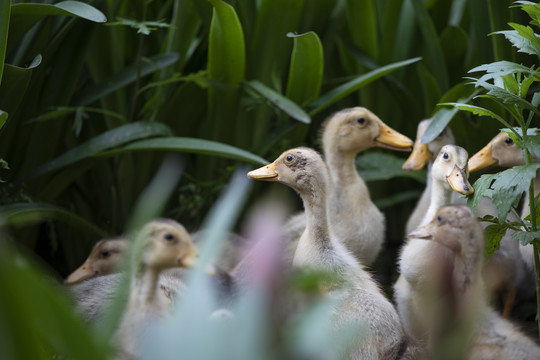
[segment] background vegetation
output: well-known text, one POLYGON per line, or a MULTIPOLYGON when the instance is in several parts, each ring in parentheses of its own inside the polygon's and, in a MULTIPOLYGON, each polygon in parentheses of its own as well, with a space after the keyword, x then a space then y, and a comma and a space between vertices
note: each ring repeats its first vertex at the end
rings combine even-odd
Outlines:
MULTIPOLYGON (((494 31, 508 28, 507 22, 528 23, 529 17, 506 0, 426 0, 259 0, 166 0, 29 2, 0 0, 0 185, 1 220, 14 242, 4 249, 0 287, 0 318, 9 320, 6 309, 36 308, 35 319, 41 319, 48 305, 63 309, 63 302, 39 277, 45 266, 47 274, 62 278, 83 261, 96 239, 125 231, 144 189, 150 184, 167 152, 180 152, 182 176, 160 214, 175 218, 191 229, 198 228, 235 170, 242 164, 263 165, 289 147, 303 145, 318 147, 319 124, 335 110, 358 105, 369 108, 390 126, 414 139, 417 122, 434 114, 440 102, 467 102, 475 89, 463 79, 471 68, 502 59, 530 66, 539 60, 515 51, 501 36, 487 36, 494 31), (7 292, 33 298, 45 285, 43 307, 4 296, 7 292), (23 255, 42 262, 38 274, 19 264, 23 255), (26 280, 37 284, 31 291, 24 287, 26 280)), ((383 285, 395 280, 395 254, 402 241, 404 223, 422 189, 425 174, 406 174, 400 170, 404 155, 383 151, 371 151, 358 157, 358 167, 370 186, 372 196, 388 217, 387 250, 373 267, 383 285)), ((450 121, 458 143, 473 154, 498 132, 499 123, 455 110, 439 111, 440 124, 450 121)), ((502 114, 502 105, 479 97, 475 103, 502 114)), ((77 357, 74 350, 48 339, 55 351, 77 357)), ((255 184, 248 206, 259 197, 263 188, 255 184)), ((67 310, 61 320, 80 327, 67 310)), ((522 310, 522 319, 534 317, 534 307, 522 310)), ((289 191, 277 186, 271 190, 293 199, 289 191)), ((2 323, 13 332, 16 318, 2 323)), ((54 334, 63 337, 60 325, 54 334)))

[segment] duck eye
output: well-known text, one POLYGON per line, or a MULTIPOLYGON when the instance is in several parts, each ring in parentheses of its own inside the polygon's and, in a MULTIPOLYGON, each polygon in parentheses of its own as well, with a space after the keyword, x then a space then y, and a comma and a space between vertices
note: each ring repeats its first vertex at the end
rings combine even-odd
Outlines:
POLYGON ((363 117, 361 117, 357 119, 357 122, 360 124, 364 124, 365 122, 365 118, 363 117))
POLYGON ((170 234, 171 233, 167 233, 162 237, 168 241, 170 241, 174 239, 174 235, 170 234))
POLYGON ((449 157, 448 153, 444 153, 443 155, 443 159, 448 159, 449 157))
POLYGON ((509 137, 505 139, 505 142, 508 146, 509 145, 513 144, 513 140, 509 137))
POLYGON ((440 222, 443 220, 442 216, 440 215, 437 216, 437 221, 440 222))
POLYGON ((291 162, 293 159, 294 158, 290 155, 289 154, 286 158, 287 163, 288 162, 291 162))
POLYGON ((105 258, 109 256, 110 254, 111 253, 107 250, 105 250, 100 253, 101 257, 105 258))

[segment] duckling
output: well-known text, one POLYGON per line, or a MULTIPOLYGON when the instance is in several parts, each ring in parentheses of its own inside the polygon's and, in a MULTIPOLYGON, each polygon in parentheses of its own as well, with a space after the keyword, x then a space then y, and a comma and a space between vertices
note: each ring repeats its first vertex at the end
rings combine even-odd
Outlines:
POLYGON ((140 232, 136 243, 141 244, 141 256, 131 277, 129 295, 123 318, 115 336, 115 343, 119 348, 123 357, 130 358, 136 357, 137 351, 137 345, 146 327, 156 319, 165 315, 170 304, 159 290, 159 274, 166 269, 176 267, 191 267, 195 262, 197 253, 190 236, 183 226, 174 221, 166 219, 161 219, 150 222, 140 232))
MULTIPOLYGON (((441 149, 432 166, 431 173, 431 190, 430 203, 419 226, 427 224, 441 207, 450 203, 453 190, 464 195, 472 194, 474 190, 468 179, 467 163, 468 155, 465 149, 455 145, 445 145, 441 149)), ((402 324, 406 332, 414 338, 420 338, 414 319, 408 312, 410 299, 414 290, 427 274, 417 273, 418 265, 431 261, 431 258, 421 255, 429 251, 428 243, 411 237, 402 248, 399 263, 401 273, 394 287, 394 296, 402 324)))
MULTIPOLYGON (((334 225, 333 230, 337 239, 364 265, 371 265, 381 249, 385 235, 385 217, 371 200, 369 190, 364 181, 356 171, 355 158, 358 153, 374 146, 382 147, 402 151, 410 151, 413 143, 410 139, 392 129, 382 122, 377 116, 367 109, 362 107, 355 107, 341 110, 330 117, 322 126, 322 144, 325 160, 329 168, 330 178, 328 193, 327 209, 330 220, 334 225)), ((302 214, 292 218, 287 226, 294 244, 305 229, 306 216, 302 214)))
POLYGON ((416 335, 425 338, 426 352, 430 358, 437 357, 437 352, 442 343, 448 340, 450 334, 459 334, 460 342, 451 345, 464 353, 467 359, 538 359, 540 355, 540 347, 520 332, 508 321, 502 318, 489 307, 485 294, 482 276, 483 248, 483 229, 470 209, 465 206, 450 205, 441 208, 431 222, 413 232, 409 236, 416 241, 426 241, 427 245, 421 255, 412 259, 402 271, 415 272, 416 281, 408 298, 408 312, 416 327, 416 335))
MULTIPOLYGON (((507 133, 502 132, 497 135, 483 148, 474 155, 469 161, 469 167, 471 172, 483 169, 491 166, 510 167, 524 165, 522 150, 517 146, 507 133)), ((532 245, 523 246, 505 236, 501 243, 501 247, 508 247, 517 244, 518 248, 525 263, 530 273, 534 273, 534 249, 532 245)), ((524 205, 520 215, 523 219, 531 213, 528 205, 529 201, 529 193, 527 190, 523 203, 524 205)), ((534 181, 534 196, 537 196, 540 191, 540 169, 538 169, 534 181)), ((509 256, 509 260, 516 261, 513 253, 509 256)), ((540 159, 533 156, 532 160, 539 163, 540 159)))
POLYGON ((300 147, 286 151, 271 164, 248 173, 249 177, 260 180, 277 181, 289 186, 299 193, 304 203, 307 225, 299 240, 293 259, 293 266, 305 269, 315 269, 333 274, 335 281, 328 285, 326 291, 327 295, 339 300, 333 316, 334 329, 338 330, 353 325, 365 325, 365 330, 355 341, 346 357, 353 359, 395 359, 404 351, 406 344, 398 316, 392 304, 385 297, 372 278, 336 237, 331 228, 335 225, 327 213, 327 205, 330 173, 320 155, 312 149, 300 147))
POLYGON ((442 147, 447 144, 451 145, 455 144, 455 139, 450 127, 446 127, 436 139, 426 144, 422 144, 421 140, 432 119, 426 119, 419 122, 417 129, 416 142, 415 140, 413 151, 402 167, 403 170, 408 172, 421 170, 427 164, 426 186, 423 192, 407 222, 406 227, 406 235, 417 228, 423 218, 430 203, 431 193, 431 169, 434 162, 442 147))
POLYGON ((124 237, 115 237, 113 238, 103 239, 97 242, 93 247, 88 257, 85 262, 68 276, 64 282, 66 284, 74 284, 93 277, 107 275, 116 272, 122 255, 125 253, 128 247, 129 243, 128 239, 124 237))

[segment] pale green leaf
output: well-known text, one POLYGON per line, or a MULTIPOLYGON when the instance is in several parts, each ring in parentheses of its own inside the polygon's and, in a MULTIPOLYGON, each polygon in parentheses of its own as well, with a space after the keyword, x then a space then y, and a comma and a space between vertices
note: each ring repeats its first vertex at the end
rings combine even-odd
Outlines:
POLYGON ((486 72, 486 74, 480 77, 480 80, 485 82, 511 74, 521 73, 527 77, 532 77, 537 76, 537 72, 535 70, 520 64, 508 61, 499 61, 488 64, 484 64, 476 67, 468 71, 469 73, 480 72, 486 72))
POLYGON ((485 249, 484 258, 487 260, 500 248, 500 243, 506 232, 508 228, 506 225, 493 224, 488 226, 484 229, 485 241, 485 249))
POLYGON ((513 239, 520 242, 522 246, 523 245, 527 245, 529 244, 536 239, 540 239, 540 231, 532 232, 520 231, 516 231, 512 236, 513 239))
POLYGON ((491 117, 501 122, 504 126, 511 127, 506 120, 501 117, 490 110, 477 106, 467 104, 463 103, 441 103, 438 105, 445 106, 457 106, 460 110, 467 111, 480 116, 484 116, 491 117))
POLYGON ((301 122, 308 124, 311 122, 310 116, 299 106, 289 99, 258 81, 249 81, 245 83, 253 90, 262 96, 272 104, 293 118, 301 122))

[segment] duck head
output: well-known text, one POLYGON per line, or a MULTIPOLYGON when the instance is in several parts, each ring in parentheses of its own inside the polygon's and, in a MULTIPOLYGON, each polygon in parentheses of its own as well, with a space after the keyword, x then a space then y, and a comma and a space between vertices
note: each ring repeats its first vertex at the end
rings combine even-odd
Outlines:
POLYGON ((470 158, 469 163, 469 168, 471 172, 493 166, 510 167, 524 164, 523 159, 522 151, 506 132, 502 132, 497 135, 483 148, 470 158))
POLYGON ((467 195, 473 194, 474 190, 468 179, 468 169, 467 164, 468 158, 468 154, 466 150, 456 145, 446 145, 442 147, 433 164, 432 171, 432 179, 435 181, 439 181, 461 194, 467 195))

